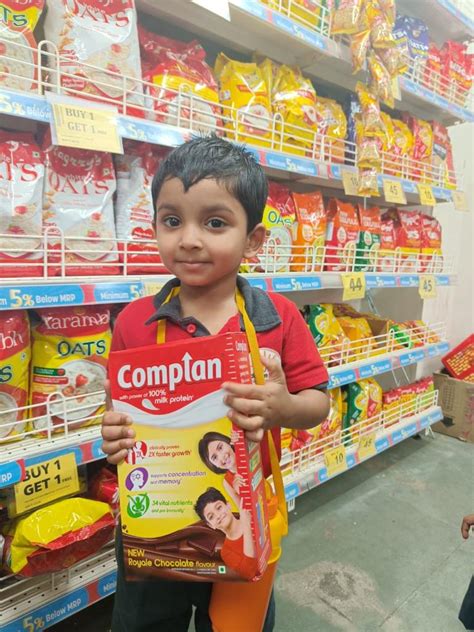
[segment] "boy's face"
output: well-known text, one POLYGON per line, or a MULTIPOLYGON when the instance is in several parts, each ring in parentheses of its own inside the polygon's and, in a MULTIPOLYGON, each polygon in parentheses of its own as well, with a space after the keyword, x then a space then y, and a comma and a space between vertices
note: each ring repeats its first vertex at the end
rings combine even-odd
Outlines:
POLYGON ((243 258, 253 257, 259 250, 265 238, 265 229, 261 223, 249 234, 247 234, 247 215, 239 201, 229 193, 225 187, 210 179, 205 179, 192 186, 185 192, 181 181, 176 177, 163 182, 157 201, 157 220, 156 227, 158 247, 164 264, 184 285, 199 287, 215 285, 227 278, 235 278, 243 258))
POLYGON ((205 519, 208 525, 213 529, 217 529, 225 533, 231 526, 234 519, 230 505, 220 500, 213 502, 209 502, 205 507, 203 513, 205 519))

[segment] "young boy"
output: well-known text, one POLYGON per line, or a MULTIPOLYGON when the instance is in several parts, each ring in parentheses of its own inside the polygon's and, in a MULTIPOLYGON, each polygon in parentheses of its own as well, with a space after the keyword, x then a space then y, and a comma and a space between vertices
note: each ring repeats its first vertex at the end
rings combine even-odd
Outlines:
MULTIPOLYGON (((242 258, 254 258, 264 242, 266 230, 261 222, 267 195, 267 184, 265 174, 248 151, 215 136, 191 140, 172 151, 162 163, 153 181, 152 192, 156 218, 157 243, 163 262, 175 277, 155 297, 146 297, 130 303, 117 317, 111 349, 118 350, 156 344, 157 320, 166 319, 166 340, 170 341, 242 330, 242 322, 236 306, 236 286, 244 296, 247 312, 255 327, 268 377, 265 385, 224 384, 230 419, 246 431, 247 438, 261 442, 266 430, 271 430, 279 454, 281 450, 280 428, 313 428, 328 416, 329 402, 325 389, 328 377, 308 328, 295 305, 283 296, 253 288, 238 273, 242 258), (164 304, 172 288, 180 284, 180 294, 164 304)), ((186 582, 125 582, 120 535, 117 540, 118 578, 112 632, 187 632, 193 606, 196 606, 195 623, 197 632, 212 632, 208 612, 211 584, 186 582)), ((108 410, 103 417, 103 449, 111 463, 120 463, 134 445, 134 431, 129 427, 133 420, 125 415, 108 410)), ((264 474, 270 475, 269 453, 265 441, 261 450, 264 474)), ((273 600, 271 602, 263 632, 273 630, 273 600)))

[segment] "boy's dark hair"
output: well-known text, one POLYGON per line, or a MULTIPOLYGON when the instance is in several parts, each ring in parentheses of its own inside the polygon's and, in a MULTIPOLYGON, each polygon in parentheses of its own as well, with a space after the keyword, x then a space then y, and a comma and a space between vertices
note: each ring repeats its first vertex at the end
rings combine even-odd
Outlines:
POLYGON ((223 494, 217 489, 213 487, 209 487, 204 493, 200 495, 194 507, 195 510, 201 520, 205 521, 204 512, 205 509, 208 504, 220 501, 227 503, 227 501, 223 494))
POLYGON ((217 474, 226 474, 228 470, 219 467, 212 463, 209 458, 208 451, 209 444, 214 441, 222 441, 228 444, 233 448, 230 438, 227 436, 218 432, 207 432, 202 438, 199 442, 198 447, 199 454, 201 459, 208 468, 213 472, 217 474))
POLYGON ((232 143, 214 134, 195 138, 173 149, 162 162, 153 179, 152 186, 153 207, 156 213, 156 203, 162 186, 165 181, 172 178, 178 178, 182 183, 185 191, 195 184, 204 179, 213 179, 225 186, 229 193, 237 199, 246 211, 248 233, 252 230, 262 219, 268 191, 267 179, 262 169, 251 153, 242 146, 232 143))

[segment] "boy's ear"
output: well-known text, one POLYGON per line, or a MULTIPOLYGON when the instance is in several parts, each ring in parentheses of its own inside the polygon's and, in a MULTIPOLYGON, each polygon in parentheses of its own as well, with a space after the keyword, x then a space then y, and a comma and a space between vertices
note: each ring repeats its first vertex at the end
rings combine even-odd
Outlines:
POLYGON ((244 252, 244 258, 248 259, 252 258, 259 252, 262 247, 264 243, 267 231, 263 223, 259 223, 247 236, 247 243, 246 248, 244 252))

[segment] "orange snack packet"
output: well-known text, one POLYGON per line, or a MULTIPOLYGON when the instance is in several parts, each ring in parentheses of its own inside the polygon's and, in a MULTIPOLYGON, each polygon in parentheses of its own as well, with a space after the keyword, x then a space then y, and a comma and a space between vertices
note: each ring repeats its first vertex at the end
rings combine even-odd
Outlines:
POLYGON ((327 218, 326 241, 326 248, 325 269, 328 271, 338 271, 351 270, 354 264, 355 256, 355 250, 359 235, 359 223, 356 211, 352 204, 333 198, 329 202, 327 218))
POLYGON ((324 258, 324 248, 326 229, 326 216, 322 194, 319 190, 307 194, 293 193, 293 197, 296 213, 296 220, 293 226, 293 242, 292 271, 321 271, 324 258))

